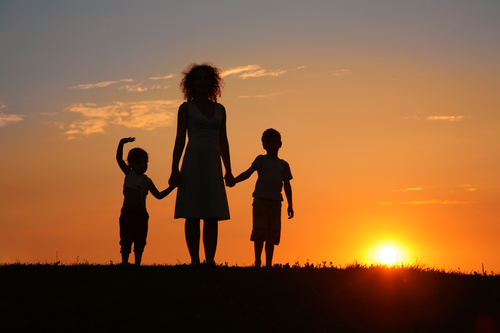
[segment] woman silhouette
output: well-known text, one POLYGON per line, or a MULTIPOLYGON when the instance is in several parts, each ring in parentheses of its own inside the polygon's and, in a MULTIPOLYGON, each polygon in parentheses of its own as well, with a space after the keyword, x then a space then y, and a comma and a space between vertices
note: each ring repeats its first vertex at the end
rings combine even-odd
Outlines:
POLYGON ((231 171, 229 148, 226 129, 226 112, 224 107, 216 101, 220 97, 223 83, 219 69, 205 62, 205 64, 191 64, 183 73, 183 78, 180 84, 181 89, 187 102, 180 105, 178 115, 177 131, 173 153, 172 171, 169 181, 170 186, 178 186, 175 213, 175 218, 185 218, 185 233, 186 241, 191 258, 191 264, 195 265, 200 263, 199 249, 200 241, 200 220, 204 219, 203 234, 203 240, 206 262, 213 265, 217 245, 218 229, 218 221, 230 219, 230 217, 222 172, 221 157, 225 168, 225 179, 228 186, 234 185, 234 178, 231 171), (179 164, 186 142, 186 130, 189 137, 180 172, 179 164))

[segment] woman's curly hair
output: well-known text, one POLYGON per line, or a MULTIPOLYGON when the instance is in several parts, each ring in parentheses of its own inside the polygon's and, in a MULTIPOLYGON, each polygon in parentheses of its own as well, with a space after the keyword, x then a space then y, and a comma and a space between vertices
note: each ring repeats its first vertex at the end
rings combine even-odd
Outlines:
POLYGON ((194 88, 194 80, 195 74, 198 69, 203 69, 208 72, 210 77, 211 87, 208 97, 210 101, 217 102, 217 97, 221 97, 221 94, 224 83, 218 68, 209 63, 205 63, 201 64, 192 63, 182 72, 183 76, 180 86, 181 90, 184 95, 184 97, 188 102, 193 100, 196 96, 194 88))

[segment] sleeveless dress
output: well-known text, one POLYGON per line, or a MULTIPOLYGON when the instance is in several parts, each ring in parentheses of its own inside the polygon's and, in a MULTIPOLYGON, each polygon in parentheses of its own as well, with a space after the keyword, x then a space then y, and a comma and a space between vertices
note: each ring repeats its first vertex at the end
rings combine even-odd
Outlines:
POLYGON ((230 218, 229 210, 223 177, 219 141, 219 133, 223 112, 220 104, 215 103, 215 113, 212 119, 208 120, 192 102, 187 102, 188 108, 188 140, 181 169, 181 183, 177 191, 176 205, 174 218, 192 218, 226 220, 230 218))

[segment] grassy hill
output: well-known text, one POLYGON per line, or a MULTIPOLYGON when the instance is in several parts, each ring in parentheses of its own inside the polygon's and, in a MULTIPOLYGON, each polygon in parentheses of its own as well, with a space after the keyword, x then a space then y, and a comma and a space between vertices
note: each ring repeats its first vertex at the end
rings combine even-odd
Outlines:
POLYGON ((500 327, 500 276, 442 271, 420 267, 395 267, 351 265, 342 268, 289 265, 257 269, 250 267, 205 266, 192 267, 184 265, 169 266, 73 265, 29 264, 0 265, 0 323, 2 332, 48 331, 53 332, 496 332, 500 327))

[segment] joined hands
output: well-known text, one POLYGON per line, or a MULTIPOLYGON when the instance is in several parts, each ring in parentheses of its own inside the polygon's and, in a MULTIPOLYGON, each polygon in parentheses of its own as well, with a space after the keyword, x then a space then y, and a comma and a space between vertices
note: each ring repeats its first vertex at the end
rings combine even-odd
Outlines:
POLYGON ((225 182, 227 187, 234 187, 236 183, 235 180, 234 175, 233 177, 232 173, 226 173, 225 178, 224 176, 225 182))

